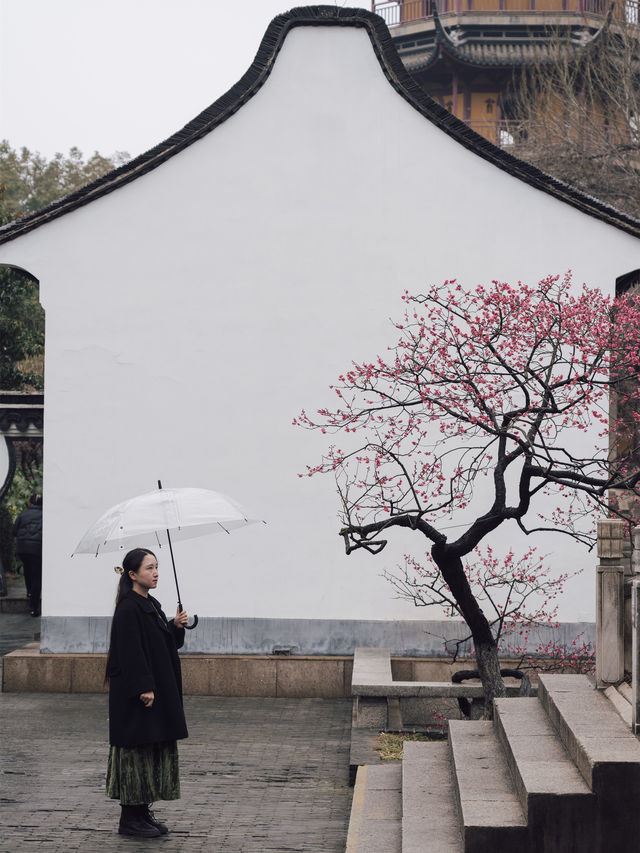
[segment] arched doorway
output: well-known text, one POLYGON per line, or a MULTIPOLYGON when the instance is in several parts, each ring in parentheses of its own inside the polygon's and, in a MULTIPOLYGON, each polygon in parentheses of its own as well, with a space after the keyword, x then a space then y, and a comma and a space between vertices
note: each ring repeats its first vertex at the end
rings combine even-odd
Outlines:
POLYGON ((43 425, 44 403, 44 311, 40 302, 38 280, 26 270, 3 264, 0 268, 0 442, 3 446, 0 453, 0 595, 6 595, 6 572, 14 568, 13 538, 11 531, 13 519, 24 508, 30 493, 42 491, 43 425))

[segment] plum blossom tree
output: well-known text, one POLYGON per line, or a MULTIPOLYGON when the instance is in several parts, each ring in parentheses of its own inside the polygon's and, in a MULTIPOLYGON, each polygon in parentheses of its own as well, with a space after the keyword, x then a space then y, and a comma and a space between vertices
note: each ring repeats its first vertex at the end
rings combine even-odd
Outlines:
MULTIPOLYGON (((510 522, 525 532, 562 532, 590 547, 594 542, 594 513, 627 516, 610 498, 613 489, 637 497, 640 493, 640 477, 634 441, 639 418, 640 312, 632 295, 612 300, 596 289, 574 287, 569 275, 548 277, 536 285, 498 283, 467 289, 452 280, 418 295, 404 294, 404 317, 394 324, 399 337, 384 356, 353 364, 332 388, 338 398, 336 409, 321 408, 313 417, 303 411, 293 423, 329 434, 343 434, 350 447, 331 445, 319 463, 308 467, 306 476, 329 472, 335 476, 342 505, 342 535, 347 554, 359 549, 379 554, 395 527, 411 531, 428 540, 437 587, 466 622, 474 642, 477 664, 485 695, 485 715, 490 716, 493 698, 504 695, 495 629, 472 585, 473 572, 464 562, 500 525, 510 522), (611 422, 609 401, 612 390, 617 394, 617 413, 611 422), (625 453, 617 452, 621 437, 625 438, 625 453)), ((506 574, 513 579, 518 571, 514 565, 506 574)))
MULTIPOLYGON (((554 573, 549 567, 544 557, 532 546, 519 558, 511 548, 504 557, 498 556, 490 546, 483 548, 479 546, 465 565, 465 572, 473 594, 488 620, 494 637, 501 650, 517 658, 524 659, 530 634, 542 625, 557 626, 558 599, 562 596, 566 580, 582 571, 554 573)), ((409 601, 418 607, 440 606, 447 617, 462 616, 460 609, 437 565, 428 553, 424 562, 406 554, 403 565, 394 570, 385 570, 382 575, 391 583, 398 597, 409 601)), ((445 649, 456 659, 460 649, 467 645, 471 637, 462 635, 454 640, 444 640, 445 649)))
MULTIPOLYGON (((518 557, 511 548, 504 557, 498 556, 491 547, 479 547, 465 564, 466 574, 474 595, 487 618, 500 652, 516 664, 508 670, 509 674, 532 672, 591 673, 595 668, 595 647, 579 633, 569 644, 554 635, 559 625, 557 618, 559 599, 563 596, 566 581, 571 577, 582 573, 583 569, 573 572, 554 572, 534 546, 518 557), (540 638, 540 627, 546 628, 544 639, 540 638)), ((418 607, 440 606, 447 617, 461 616, 458 606, 440 572, 428 553, 425 560, 418 560, 412 555, 405 555, 403 564, 392 570, 386 570, 382 573, 395 589, 396 595, 418 607)), ((472 636, 463 630, 454 639, 442 636, 443 648, 454 662, 462 650, 466 653, 472 636)), ((458 700, 465 714, 471 708, 466 700, 458 700)))

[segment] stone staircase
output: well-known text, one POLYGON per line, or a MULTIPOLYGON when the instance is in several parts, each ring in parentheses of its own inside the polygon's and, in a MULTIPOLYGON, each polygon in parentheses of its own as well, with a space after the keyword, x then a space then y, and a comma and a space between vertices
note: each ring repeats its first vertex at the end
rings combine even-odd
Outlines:
POLYGON ((7 574, 0 580, 0 586, 2 590, 0 593, 0 613, 29 613, 30 609, 30 605, 26 595, 24 580, 21 575, 7 574))
POLYGON ((357 774, 346 853, 610 853, 637 850, 640 837, 640 744, 610 701, 583 676, 544 675, 539 678, 538 697, 496 699, 494 721, 450 721, 449 743, 406 742, 403 763, 360 767, 357 774))

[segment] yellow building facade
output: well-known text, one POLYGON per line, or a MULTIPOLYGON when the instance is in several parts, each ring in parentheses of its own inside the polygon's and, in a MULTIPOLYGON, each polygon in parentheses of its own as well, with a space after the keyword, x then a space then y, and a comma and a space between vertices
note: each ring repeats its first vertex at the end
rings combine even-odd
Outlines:
MULTIPOLYGON (((398 0, 398 2, 374 2, 372 8, 389 26, 396 47, 407 69, 426 92, 443 106, 491 142, 504 147, 510 146, 522 128, 508 96, 517 70, 548 61, 560 39, 568 52, 576 57, 594 46, 609 25, 638 23, 638 0, 612 5, 604 0, 436 0, 398 0)), ((548 102, 542 109, 549 110, 548 102)))

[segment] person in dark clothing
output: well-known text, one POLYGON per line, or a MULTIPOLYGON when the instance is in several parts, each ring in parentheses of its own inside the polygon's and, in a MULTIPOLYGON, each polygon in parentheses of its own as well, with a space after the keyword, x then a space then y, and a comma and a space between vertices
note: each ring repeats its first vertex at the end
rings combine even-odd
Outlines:
POLYGON ((23 567, 27 597, 29 601, 31 615, 35 617, 39 616, 41 612, 42 560, 42 494, 35 494, 30 497, 29 507, 19 514, 14 524, 13 531, 16 541, 16 551, 23 567))
POLYGON ((183 709, 181 671, 177 649, 184 644, 184 629, 189 615, 178 608, 174 620, 167 620, 159 602, 149 594, 158 584, 158 565, 155 555, 147 549, 135 548, 124 557, 121 573, 112 625, 105 678, 109 683, 109 734, 110 746, 107 771, 106 791, 108 798, 119 799, 122 807, 118 833, 137 837, 155 837, 168 833, 167 827, 156 820, 149 807, 153 801, 178 799, 180 795, 177 740, 189 737, 183 709))

